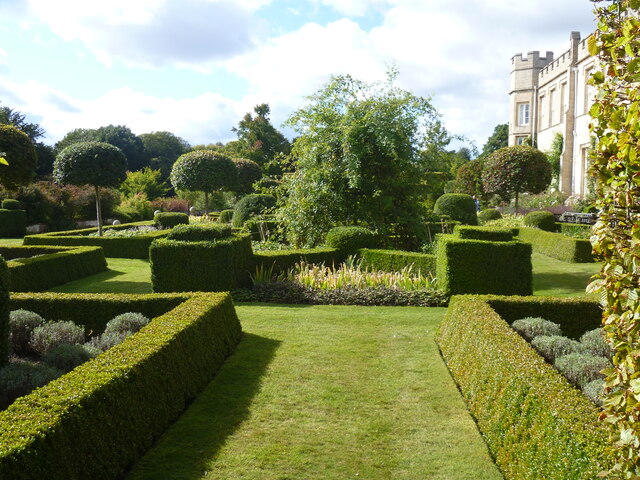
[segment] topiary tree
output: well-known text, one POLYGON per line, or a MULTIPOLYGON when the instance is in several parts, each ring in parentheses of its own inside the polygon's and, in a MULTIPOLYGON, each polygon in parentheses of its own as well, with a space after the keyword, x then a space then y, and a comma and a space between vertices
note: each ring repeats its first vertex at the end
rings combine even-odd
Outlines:
POLYGON ((375 232, 364 227, 354 226, 339 226, 331 229, 327 234, 325 242, 326 246, 337 249, 344 253, 351 254, 356 254, 359 249, 366 248, 375 248, 377 246, 377 237, 375 232))
POLYGON ((102 236, 102 211, 99 187, 116 187, 126 178, 127 161, 122 151, 118 148, 110 144, 99 142, 80 142, 69 146, 60 152, 54 163, 54 171, 53 176, 56 182, 77 185, 92 185, 95 191, 98 232, 102 236))
POLYGON ((238 171, 239 181, 236 190, 239 193, 247 194, 253 191, 253 183, 263 178, 262 170, 259 164, 252 160, 241 158, 232 159, 235 164, 238 171))
POLYGON ((554 214, 550 212, 546 211, 535 211, 531 212, 524 216, 523 222, 525 226, 537 228, 545 231, 554 232, 558 231, 558 226, 556 223, 556 219, 554 214))
POLYGON ((519 194, 528 192, 535 194, 544 191, 549 185, 551 181, 551 166, 544 153, 530 146, 520 145, 502 148, 494 152, 488 157, 482 175, 482 181, 485 192, 496 194, 505 199, 515 198, 515 211, 518 212, 518 204, 519 194))
POLYGON ((434 208, 434 213, 441 215, 447 215, 453 220, 469 225, 477 225, 478 223, 476 206, 475 201, 470 195, 464 194, 449 193, 441 196, 437 199, 434 208))
POLYGON ((239 200, 236 204, 232 218, 232 227, 242 227, 247 220, 251 217, 263 214, 269 209, 275 207, 276 203, 276 200, 274 196, 266 194, 250 194, 239 200))
POLYGON ((461 165, 457 170, 454 185, 456 193, 464 193, 470 195, 474 195, 478 198, 486 201, 488 196, 484 190, 482 179, 482 175, 486 161, 480 158, 472 160, 461 165))
POLYGON ((0 183, 7 188, 12 188, 29 183, 34 177, 37 165, 37 155, 33 143, 27 135, 13 126, 0 124, 0 156, 4 158, 6 162, 0 162, 0 183))
POLYGON ((212 150, 198 150, 181 155, 173 165, 170 177, 170 181, 175 189, 191 191, 202 191, 205 195, 205 214, 208 213, 208 199, 209 192, 226 188, 234 188, 239 182, 238 171, 235 164, 228 156, 212 150))

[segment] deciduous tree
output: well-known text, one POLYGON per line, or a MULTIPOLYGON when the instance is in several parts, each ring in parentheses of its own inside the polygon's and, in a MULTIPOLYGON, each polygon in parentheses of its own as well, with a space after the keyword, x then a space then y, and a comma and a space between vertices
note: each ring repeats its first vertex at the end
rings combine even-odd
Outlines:
POLYGON ((7 188, 14 188, 28 183, 33 180, 37 163, 37 155, 33 144, 30 138, 22 131, 15 127, 10 125, 0 125, 0 156, 4 158, 6 162, 0 162, 0 183, 7 188))

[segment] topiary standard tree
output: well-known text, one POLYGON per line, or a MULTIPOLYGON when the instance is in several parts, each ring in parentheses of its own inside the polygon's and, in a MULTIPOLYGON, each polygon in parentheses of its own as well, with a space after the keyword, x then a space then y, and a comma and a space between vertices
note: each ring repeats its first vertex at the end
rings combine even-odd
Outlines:
POLYGON ((0 156, 4 158, 6 162, 0 162, 0 183, 7 188, 12 188, 29 183, 33 179, 37 164, 37 155, 33 143, 27 135, 18 129, 10 125, 0 125, 0 156))
POLYGON ((170 177, 174 189, 192 191, 202 191, 205 195, 205 213, 208 213, 208 194, 212 191, 235 187, 239 182, 238 172, 235 164, 228 156, 212 150, 198 150, 184 154, 177 159, 173 166, 170 177))
POLYGON ((551 181, 551 166, 544 153, 532 147, 523 145, 502 148, 492 153, 488 158, 482 173, 482 180, 485 192, 499 195, 504 199, 510 199, 515 197, 515 211, 518 212, 518 201, 520 193, 540 193, 548 187, 551 181))
POLYGON ((102 211, 100 198, 99 187, 116 187, 126 178, 127 161, 122 151, 118 148, 109 144, 100 142, 81 142, 72 145, 61 151, 55 159, 53 177, 56 182, 77 185, 92 185, 95 189, 98 230, 99 235, 102 236, 102 211))

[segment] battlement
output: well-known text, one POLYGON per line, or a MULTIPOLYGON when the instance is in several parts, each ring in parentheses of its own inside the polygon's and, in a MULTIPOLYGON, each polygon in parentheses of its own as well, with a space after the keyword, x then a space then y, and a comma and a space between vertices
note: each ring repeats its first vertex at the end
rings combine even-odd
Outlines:
POLYGON ((545 56, 541 57, 539 51, 529 51, 524 59, 521 53, 512 56, 512 64, 513 70, 519 70, 535 68, 542 68, 549 63, 553 61, 554 54, 550 51, 547 51, 545 56))

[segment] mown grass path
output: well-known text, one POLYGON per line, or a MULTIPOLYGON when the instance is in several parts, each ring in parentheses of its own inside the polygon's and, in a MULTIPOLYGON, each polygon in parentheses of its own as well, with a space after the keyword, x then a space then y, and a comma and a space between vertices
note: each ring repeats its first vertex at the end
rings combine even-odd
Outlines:
POLYGON ((413 479, 449 480, 464 479, 501 479, 500 475, 441 358, 433 338, 434 332, 444 313, 444 309, 399 307, 277 306, 237 306, 245 335, 234 355, 229 359, 216 378, 130 474, 129 480, 152 479, 413 479))

